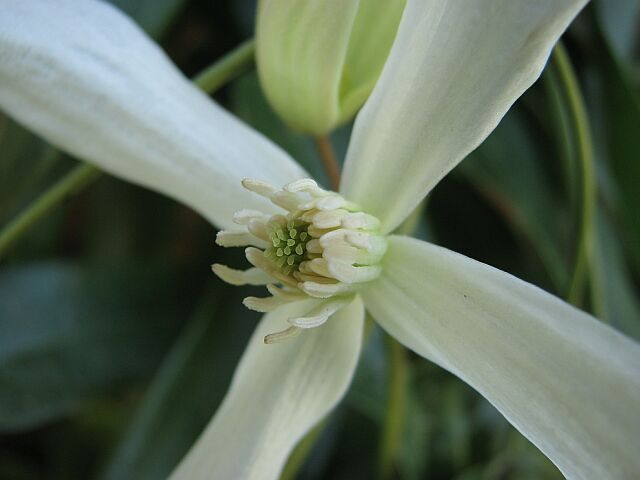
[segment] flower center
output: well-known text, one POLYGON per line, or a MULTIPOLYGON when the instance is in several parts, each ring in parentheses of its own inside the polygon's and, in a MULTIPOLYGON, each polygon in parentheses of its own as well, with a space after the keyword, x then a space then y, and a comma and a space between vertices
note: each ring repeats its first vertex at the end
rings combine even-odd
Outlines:
POLYGON ((309 224, 298 219, 288 219, 284 217, 280 217, 271 220, 267 225, 268 233, 271 244, 265 251, 265 256, 274 262, 281 270, 286 275, 290 275, 297 270, 301 262, 307 259, 307 250, 306 246, 307 242, 310 238, 307 232, 309 224))
POLYGON ((302 179, 285 185, 281 190, 263 182, 254 180, 243 180, 244 187, 267 198, 273 203, 285 210, 285 214, 269 215, 258 211, 242 210, 236 213, 234 220, 242 229, 219 232, 216 241, 221 246, 245 246, 245 256, 254 267, 243 271, 216 264, 212 266, 214 272, 223 280, 235 285, 266 285, 271 296, 262 298, 246 297, 243 302, 248 308, 262 312, 270 311, 288 302, 313 299, 311 310, 302 317, 290 319, 288 329, 266 336, 265 343, 273 343, 296 334, 302 329, 316 327, 327 321, 331 315, 351 301, 356 292, 363 284, 376 278, 381 272, 380 262, 386 250, 386 239, 379 233, 380 222, 374 217, 363 212, 359 208, 336 193, 322 189, 312 179, 302 179))

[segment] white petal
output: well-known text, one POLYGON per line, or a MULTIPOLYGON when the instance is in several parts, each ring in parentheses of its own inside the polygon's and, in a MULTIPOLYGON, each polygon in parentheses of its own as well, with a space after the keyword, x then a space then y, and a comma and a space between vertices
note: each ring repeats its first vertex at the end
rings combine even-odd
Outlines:
POLYGON ((356 120, 347 156, 340 193, 380 219, 386 232, 394 229, 435 185, 448 172, 487 137, 516 99, 537 79, 555 42, 587 0, 408 0, 395 42, 378 83, 356 120))
POLYGON ((590 316, 540 289, 501 271, 440 247, 405 237, 390 236, 382 276, 362 293, 366 307, 383 328, 415 352, 437 363, 458 376, 486 397, 509 421, 550 458, 568 478, 635 478, 640 470, 640 457, 637 452, 640 433, 640 345, 590 316))
POLYGON ((166 194, 187 204, 221 227, 231 227, 233 211, 244 207, 272 211, 270 204, 240 187, 242 177, 253 176, 280 185, 307 175, 280 149, 226 112, 194 87, 171 63, 163 52, 135 25, 116 9, 103 2, 67 0, 48 1, 26 0, 3 0, 0 18, 0 107, 16 119, 59 147, 116 175, 166 194))
POLYGON ((356 299, 337 313, 322 327, 301 332, 295 337, 276 344, 264 345, 263 338, 266 334, 281 331, 288 327, 287 319, 298 316, 308 310, 309 301, 289 304, 267 315, 255 332, 239 365, 226 398, 211 422, 194 446, 172 475, 171 479, 206 480, 250 479, 265 480, 277 478, 290 452, 303 435, 327 414, 343 396, 350 382, 358 360, 361 345, 364 310, 360 298, 356 299))

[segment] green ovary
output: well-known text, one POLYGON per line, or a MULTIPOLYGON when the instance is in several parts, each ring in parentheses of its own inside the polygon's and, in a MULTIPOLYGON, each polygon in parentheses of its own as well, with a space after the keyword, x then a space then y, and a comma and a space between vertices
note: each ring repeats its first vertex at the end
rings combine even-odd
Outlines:
POLYGON ((307 231, 309 224, 300 220, 283 220, 281 221, 273 221, 268 224, 268 232, 272 244, 265 251, 265 256, 275 263, 278 267, 285 275, 289 275, 298 270, 298 267, 301 262, 308 259, 306 244, 311 238, 307 231))

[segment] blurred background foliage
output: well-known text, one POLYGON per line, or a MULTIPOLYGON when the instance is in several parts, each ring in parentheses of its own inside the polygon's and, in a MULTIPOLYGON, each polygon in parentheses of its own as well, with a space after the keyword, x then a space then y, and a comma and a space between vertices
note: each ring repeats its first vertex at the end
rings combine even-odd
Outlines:
MULTIPOLYGON (((259 317, 239 304, 248 291, 223 285, 208 270, 212 262, 239 264, 239 253, 216 247, 214 229, 193 212, 161 196, 104 175, 51 212, 0 258, 0 479, 156 479, 165 477, 191 444, 220 403, 242 350, 259 317)), ((573 273, 584 197, 579 138, 571 118, 571 105, 555 67, 549 66, 538 83, 522 97, 489 139, 436 188, 417 224, 420 236, 512 273, 567 299, 573 273)), ((405 351, 399 352, 408 367, 401 378, 394 378, 389 360, 394 348, 381 330, 371 330, 354 383, 345 401, 299 449, 285 478, 330 479, 545 479, 562 478, 553 465, 512 428, 486 401, 451 374, 405 351), (388 428, 389 380, 401 382, 405 414, 391 439, 388 428), (381 466, 382 437, 395 443, 389 459, 381 466)), ((597 191, 582 306, 629 335, 640 339, 640 187, 640 3, 635 0, 600 0, 591 3, 563 38, 586 102, 593 143, 597 191)), ((252 36, 255 6, 252 0, 112 0, 155 38, 189 77, 252 36)), ((5 225, 78 163, 0 114, 0 227, 5 225)), ((267 105, 254 72, 249 72, 217 92, 214 99, 285 148, 325 185, 326 178, 312 140, 289 131, 267 105)), ((349 125, 331 135, 340 159, 347 148, 349 125)))

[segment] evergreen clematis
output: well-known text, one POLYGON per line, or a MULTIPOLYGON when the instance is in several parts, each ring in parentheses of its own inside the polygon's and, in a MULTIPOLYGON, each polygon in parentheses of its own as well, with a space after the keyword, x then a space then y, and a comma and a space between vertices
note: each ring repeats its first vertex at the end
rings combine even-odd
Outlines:
POLYGON ((174 478, 276 478, 295 443, 337 404, 349 385, 360 351, 365 307, 380 326, 413 351, 451 371, 483 395, 570 478, 631 478, 640 471, 637 441, 640 436, 640 347, 633 341, 555 297, 508 274, 435 245, 390 234, 441 178, 488 135, 511 105, 539 76, 554 43, 586 0, 409 0, 383 72, 356 120, 339 193, 322 190, 282 150, 233 117, 193 87, 141 31, 114 8, 96 1, 3 0, 0 18, 0 105, 11 115, 53 143, 121 177, 162 192, 187 204, 226 231, 217 240, 224 245, 253 244, 246 253, 254 268, 241 272, 217 265, 217 273, 230 282, 268 284, 274 298, 247 300, 248 306, 269 311, 259 325, 244 354, 224 402, 192 450, 174 472, 174 478), (263 343, 288 337, 274 346, 263 343))

